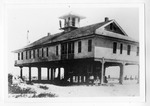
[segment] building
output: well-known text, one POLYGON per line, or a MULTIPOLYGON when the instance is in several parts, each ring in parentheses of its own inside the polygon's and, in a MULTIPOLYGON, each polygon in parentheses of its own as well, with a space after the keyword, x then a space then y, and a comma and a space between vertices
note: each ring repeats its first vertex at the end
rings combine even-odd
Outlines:
POLYGON ((103 22, 94 24, 89 26, 79 27, 80 21, 86 17, 84 17, 76 14, 70 13, 60 17, 60 29, 63 30, 61 33, 57 33, 53 35, 48 34, 48 35, 30 44, 23 48, 13 51, 18 54, 18 58, 15 62, 15 66, 20 67, 20 76, 22 79, 22 67, 29 67, 29 82, 32 82, 31 75, 31 67, 38 67, 38 81, 42 83, 41 76, 41 68, 46 66, 47 70, 47 82, 52 83, 64 81, 63 82, 70 80, 70 83, 89 83, 90 79, 90 76, 94 76, 94 79, 100 79, 100 83, 103 84, 105 77, 105 71, 106 67, 115 66, 120 66, 120 74, 119 83, 121 84, 123 83, 124 65, 139 65, 139 43, 128 36, 115 20, 110 20, 106 17, 103 22), (65 71, 60 71, 62 67, 65 71), (58 70, 56 78, 56 69, 58 70), (62 73, 64 76, 63 78, 61 77, 62 73))

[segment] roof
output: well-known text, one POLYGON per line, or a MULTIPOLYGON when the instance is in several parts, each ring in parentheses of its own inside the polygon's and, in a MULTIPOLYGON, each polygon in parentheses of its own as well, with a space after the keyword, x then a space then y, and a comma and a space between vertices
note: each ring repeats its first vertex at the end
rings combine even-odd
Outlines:
MULTIPOLYGON (((95 34, 96 29, 101 27, 106 24, 113 21, 114 20, 109 20, 109 21, 98 23, 82 27, 76 29, 69 32, 65 32, 57 33, 53 35, 46 36, 28 45, 21 49, 19 49, 13 52, 17 52, 25 49, 31 48, 36 46, 40 46, 46 44, 52 43, 60 41, 72 39, 82 37, 89 35, 95 34)), ((137 42, 131 38, 127 36, 123 36, 113 35, 112 36, 108 35, 99 35, 101 36, 105 36, 117 38, 131 41, 134 41, 137 42)))
POLYGON ((62 15, 64 16, 58 17, 61 19, 66 19, 68 17, 76 17, 81 19, 85 19, 85 17, 80 15, 73 12, 69 12, 69 13, 62 15))

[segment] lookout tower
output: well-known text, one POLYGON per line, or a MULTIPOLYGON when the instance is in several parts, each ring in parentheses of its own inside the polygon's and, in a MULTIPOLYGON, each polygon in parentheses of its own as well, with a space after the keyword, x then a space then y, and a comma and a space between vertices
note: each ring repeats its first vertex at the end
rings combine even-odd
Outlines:
POLYGON ((78 15, 72 12, 69 13, 64 15, 58 18, 62 20, 59 21, 60 26, 60 30, 61 29, 67 32, 75 29, 79 27, 80 20, 85 18, 85 17, 78 15))

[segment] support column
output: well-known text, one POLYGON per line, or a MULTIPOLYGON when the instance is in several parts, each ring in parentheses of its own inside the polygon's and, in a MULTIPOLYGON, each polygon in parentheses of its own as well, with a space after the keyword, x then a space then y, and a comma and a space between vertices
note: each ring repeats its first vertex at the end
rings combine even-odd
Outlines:
POLYGON ((22 79, 23 78, 22 75, 23 71, 22 73, 23 70, 21 69, 24 67, 20 66, 20 78, 22 79))
POLYGON ((140 72, 140 67, 138 63, 138 75, 137 84, 139 84, 140 77, 139 72, 140 74, 139 70, 140 72))
POLYGON ((50 68, 48 66, 47 71, 47 80, 49 80, 49 70, 50 68))
POLYGON ((54 70, 53 73, 53 80, 55 80, 56 68, 52 69, 54 70))
POLYGON ((51 68, 51 81, 53 81, 53 68, 51 68))
POLYGON ((38 80, 40 83, 41 79, 41 67, 38 67, 38 80))
POLYGON ((58 78, 60 81, 61 77, 61 71, 59 66, 58 71, 58 78))
POLYGON ((101 78, 100 83, 103 84, 104 84, 104 66, 105 60, 104 62, 104 58, 103 56, 102 60, 101 64, 102 62, 101 71, 101 78))
POLYGON ((29 83, 31 83, 31 67, 29 67, 29 83))
POLYGON ((122 84, 123 84, 123 80, 124 72, 125 63, 122 63, 120 66, 120 74, 119 83, 122 84))

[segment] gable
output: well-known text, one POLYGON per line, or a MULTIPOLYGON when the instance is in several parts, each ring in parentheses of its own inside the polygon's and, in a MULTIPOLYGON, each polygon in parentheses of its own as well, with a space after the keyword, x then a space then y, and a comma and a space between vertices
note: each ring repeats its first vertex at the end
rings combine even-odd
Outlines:
POLYGON ((121 26, 119 26, 114 22, 111 23, 104 27, 105 30, 116 33, 126 36, 126 35, 122 29, 119 27, 121 26))

